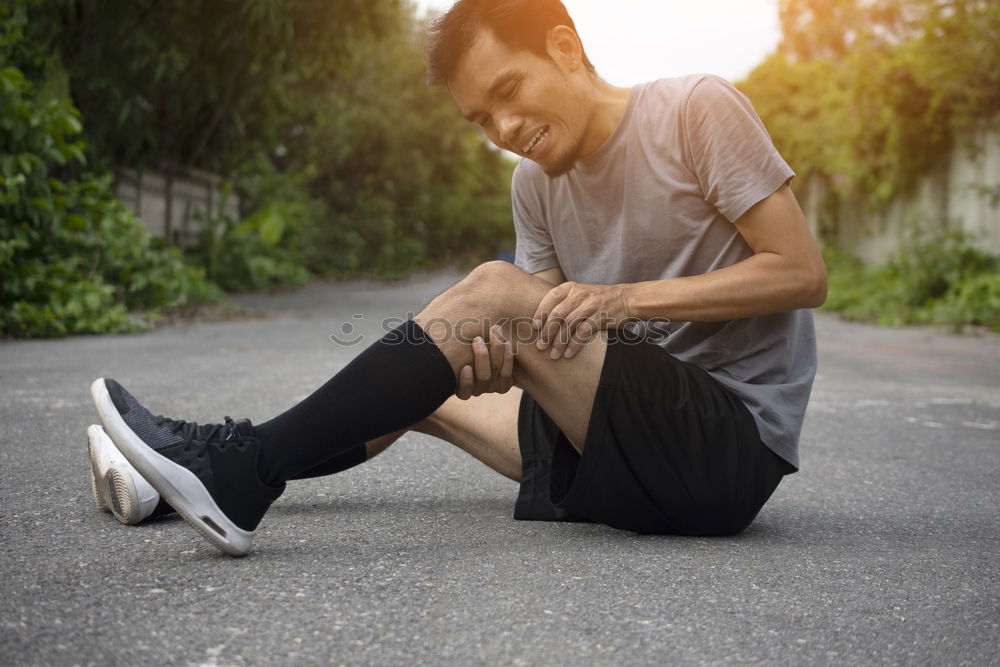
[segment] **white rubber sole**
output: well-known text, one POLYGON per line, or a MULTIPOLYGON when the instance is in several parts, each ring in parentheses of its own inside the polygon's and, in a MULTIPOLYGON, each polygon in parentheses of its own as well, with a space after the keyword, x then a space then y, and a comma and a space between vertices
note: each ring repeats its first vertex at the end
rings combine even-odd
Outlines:
POLYGON ((98 508, 111 513, 120 522, 127 525, 136 525, 152 514, 160 500, 159 495, 117 449, 113 442, 100 425, 93 424, 87 429, 88 443, 88 453, 91 466, 91 488, 95 502, 98 508))
POLYGON ((233 556, 245 556, 251 552, 254 532, 244 530, 235 525, 218 507, 207 490, 194 473, 162 456, 150 447, 125 423, 111 399, 102 377, 92 382, 91 393, 98 413, 105 430, 117 446, 119 451, 179 514, 206 539, 220 550, 233 556))

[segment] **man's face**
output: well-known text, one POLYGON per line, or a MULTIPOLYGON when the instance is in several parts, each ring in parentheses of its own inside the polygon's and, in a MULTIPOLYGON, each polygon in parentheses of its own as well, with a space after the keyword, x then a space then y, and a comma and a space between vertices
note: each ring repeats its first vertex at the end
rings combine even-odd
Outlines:
POLYGON ((480 125, 490 140, 497 146, 532 160, 541 166, 549 176, 557 176, 569 171, 581 156, 586 136, 589 108, 578 87, 571 84, 573 73, 551 60, 522 49, 516 50, 496 39, 490 31, 484 31, 463 56, 448 83, 448 87, 460 110, 467 119, 480 125))

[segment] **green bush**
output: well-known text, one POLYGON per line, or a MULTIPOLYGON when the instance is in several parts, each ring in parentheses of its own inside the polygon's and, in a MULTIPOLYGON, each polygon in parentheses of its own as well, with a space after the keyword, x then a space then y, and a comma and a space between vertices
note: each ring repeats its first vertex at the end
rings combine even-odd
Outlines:
POLYGON ((967 237, 959 233, 950 232, 924 238, 916 237, 904 245, 888 263, 880 267, 868 268, 855 258, 835 247, 824 248, 829 277, 829 295, 824 308, 840 312, 847 319, 870 321, 889 326, 917 323, 946 324, 959 331, 967 325, 981 325, 1000 332, 1000 262, 972 246, 967 237))
POLYGON ((423 33, 413 3, 390 0, 275 0, 240 2, 214 0, 105 2, 88 0, 20 0, 27 8, 29 40, 60 56, 67 69, 65 87, 81 111, 95 158, 116 166, 154 170, 163 165, 195 168, 231 177, 243 199, 283 228, 280 242, 270 243, 270 226, 247 232, 244 224, 217 220, 207 246, 188 256, 231 290, 298 282, 304 274, 290 266, 297 263, 316 275, 341 277, 362 274, 390 277, 431 265, 470 260, 482 261, 513 245, 509 193, 510 161, 487 145, 477 128, 462 119, 446 90, 424 85, 423 33), (222 248, 224 256, 209 255, 212 248, 222 248))
POLYGON ((288 221, 280 204, 263 206, 255 215, 238 223, 227 215, 202 220, 203 228, 198 246, 188 252, 188 259, 204 267, 208 278, 226 290, 233 292, 262 290, 303 285, 309 280, 309 274, 297 261, 292 252, 281 245, 288 221))
POLYGON ((177 252, 166 250, 112 194, 111 176, 84 173, 84 146, 79 137, 83 128, 70 101, 27 79, 12 63, 14 54, 24 56, 25 47, 20 33, 26 20, 23 8, 0 9, 0 138, 0 300, 0 336, 60 336, 70 334, 134 331, 143 328, 159 307, 183 302, 193 295, 208 301, 222 298, 218 288, 205 281, 203 271, 185 266, 177 252))
POLYGON ((425 85, 420 26, 406 19, 377 39, 356 45, 351 65, 338 72, 337 86, 311 101, 321 106, 299 135, 287 141, 289 165, 310 176, 307 182, 311 194, 325 203, 327 214, 314 217, 303 226, 303 260, 314 274, 340 276, 363 274, 390 279, 427 266, 492 260, 497 251, 514 247, 509 185, 514 163, 488 145, 478 128, 462 119, 446 90, 425 85))
POLYGON ((1000 332, 1000 274, 996 270, 971 276, 951 288, 945 296, 935 304, 934 320, 952 324, 956 329, 968 324, 983 325, 996 332, 1000 332))

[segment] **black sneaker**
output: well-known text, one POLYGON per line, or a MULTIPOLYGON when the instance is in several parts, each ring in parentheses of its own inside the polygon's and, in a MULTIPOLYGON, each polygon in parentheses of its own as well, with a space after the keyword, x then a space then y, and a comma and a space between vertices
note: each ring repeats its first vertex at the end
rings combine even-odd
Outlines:
POLYGON ((224 424, 198 424, 153 415, 115 380, 102 378, 93 381, 91 392, 105 430, 125 457, 177 512, 215 546, 234 557, 251 553, 254 532, 270 504, 281 495, 285 486, 271 487, 260 481, 257 470, 259 444, 249 419, 234 421, 227 417, 224 424))

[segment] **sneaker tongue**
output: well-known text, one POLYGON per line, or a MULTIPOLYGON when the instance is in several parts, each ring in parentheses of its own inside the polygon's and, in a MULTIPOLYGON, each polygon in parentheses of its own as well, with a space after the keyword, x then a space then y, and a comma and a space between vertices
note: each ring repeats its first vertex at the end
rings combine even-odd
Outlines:
MULTIPOLYGON (((194 430, 191 439, 204 443, 226 441, 251 439, 255 438, 252 424, 249 419, 244 418, 235 421, 226 416, 224 423, 210 423, 198 425, 194 425, 194 430)), ((181 424, 181 429, 186 435, 192 423, 184 422, 176 422, 181 424)))
POLYGON ((250 420, 246 418, 242 418, 233 422, 233 429, 235 434, 239 437, 253 437, 254 433, 252 424, 250 420))
POLYGON ((223 440, 241 440, 254 437, 254 432, 250 420, 245 418, 234 421, 227 416, 224 423, 210 423, 198 425, 194 438, 203 442, 223 440))

